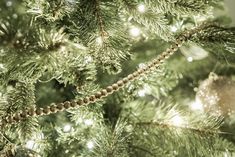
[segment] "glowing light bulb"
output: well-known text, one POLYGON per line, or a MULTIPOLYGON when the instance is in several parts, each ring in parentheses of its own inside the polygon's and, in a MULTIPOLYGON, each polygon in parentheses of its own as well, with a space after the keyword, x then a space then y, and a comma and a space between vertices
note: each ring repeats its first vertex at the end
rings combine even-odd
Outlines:
POLYGON ((85 125, 91 126, 93 124, 93 120, 89 119, 85 119, 87 120, 84 120, 85 125))
POLYGON ((193 58, 192 57, 188 57, 187 60, 189 62, 193 62, 193 58))
POLYGON ((171 118, 170 122, 175 126, 182 126, 184 124, 184 120, 182 118, 179 114, 176 114, 175 116, 171 118))
POLYGON ((146 5, 140 4, 137 6, 137 10, 141 13, 144 13, 146 11, 145 6, 146 5))
POLYGON ((103 43, 102 37, 98 37, 96 38, 96 42, 98 45, 102 45, 103 43))
POLYGON ((73 127, 69 124, 66 124, 63 129, 64 132, 70 132, 72 128, 73 127))
POLYGON ((35 146, 35 141, 31 140, 29 140, 28 142, 27 140, 25 147, 29 149, 33 149, 35 146))
POLYGON ((178 30, 176 26, 172 26, 171 29, 172 32, 177 32, 177 30, 178 30))
POLYGON ((94 144, 93 141, 88 141, 86 145, 89 150, 90 148, 90 150, 94 148, 94 144))
POLYGON ((203 109, 204 109, 202 104, 199 100, 195 100, 197 101, 192 102, 190 107, 191 107, 192 110, 198 110, 203 111, 203 109))
POLYGON ((138 91, 138 96, 143 97, 146 95, 146 91, 143 89, 138 91))
POLYGON ((141 32, 139 28, 135 27, 131 28, 129 32, 131 36, 136 37, 138 37, 139 36, 141 32))
POLYGON ((84 121, 83 120, 82 118, 78 118, 76 122, 76 124, 80 124, 84 121))
POLYGON ((7 1, 6 4, 7 7, 11 7, 12 5, 12 1, 7 1))
POLYGON ((4 65, 0 63, 0 69, 4 69, 4 65))

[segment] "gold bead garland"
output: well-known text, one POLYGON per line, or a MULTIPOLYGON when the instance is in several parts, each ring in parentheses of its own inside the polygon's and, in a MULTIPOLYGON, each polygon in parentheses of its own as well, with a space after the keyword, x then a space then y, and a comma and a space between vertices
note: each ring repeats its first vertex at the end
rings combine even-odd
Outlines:
POLYGON ((36 108, 34 107, 23 110, 12 115, 9 115, 5 117, 2 117, 0 123, 0 127, 4 127, 8 124, 18 123, 18 122, 30 117, 38 116, 47 115, 77 107, 86 105, 97 101, 112 94, 113 92, 117 91, 121 88, 122 88, 128 83, 140 77, 141 75, 146 74, 152 70, 158 67, 167 59, 171 56, 181 47, 184 42, 188 40, 191 36, 197 33, 210 25, 206 24, 202 24, 202 25, 190 31, 187 31, 183 33, 179 37, 173 45, 161 54, 155 59, 149 63, 146 67, 140 68, 131 74, 130 74, 126 77, 107 87, 87 97, 81 98, 77 100, 67 101, 63 103, 53 104, 50 105, 43 108, 36 108))

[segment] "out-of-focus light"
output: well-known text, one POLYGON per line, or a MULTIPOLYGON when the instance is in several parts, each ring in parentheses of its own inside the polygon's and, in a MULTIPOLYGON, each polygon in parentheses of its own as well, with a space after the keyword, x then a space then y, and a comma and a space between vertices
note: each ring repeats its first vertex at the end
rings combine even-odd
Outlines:
POLYGON ((85 125, 91 126, 93 124, 93 120, 91 119, 87 119, 85 120, 84 121, 85 125))
POLYGON ((7 1, 6 4, 7 7, 11 7, 12 5, 12 1, 7 1))
POLYGON ((146 95, 146 90, 144 89, 142 89, 138 91, 138 96, 143 97, 146 95))
POLYGON ((172 124, 172 125, 177 126, 181 126, 185 123, 182 117, 177 113, 178 114, 176 114, 172 117, 170 121, 172 124))
POLYGON ((139 90, 137 94, 139 95, 137 96, 143 97, 147 94, 150 94, 151 93, 151 89, 149 85, 145 84, 144 84, 143 88, 139 90))
POLYGON ((141 32, 139 28, 135 27, 131 28, 129 31, 130 35, 134 37, 138 37, 139 36, 141 32))
POLYGON ((96 42, 98 45, 102 45, 103 43, 102 37, 98 37, 96 38, 96 42))
POLYGON ((188 57, 187 60, 189 62, 193 62, 193 58, 192 57, 188 57))
POLYGON ((200 101, 196 100, 190 104, 192 105, 190 106, 192 110, 196 110, 203 111, 204 108, 203 107, 202 103, 200 101))
POLYGON ((35 145, 35 141, 31 140, 29 140, 28 142, 27 140, 25 147, 29 149, 34 149, 35 145))
POLYGON ((63 131, 66 132, 70 132, 72 128, 73 127, 69 124, 67 124, 63 127, 63 131))
POLYGON ((137 7, 137 9, 140 13, 144 13, 146 10, 145 5, 141 4, 140 3, 137 7))
POLYGON ((178 30, 176 26, 173 26, 170 28, 172 32, 177 32, 177 30, 178 30))
POLYGON ((83 123, 83 119, 82 118, 78 118, 76 122, 76 124, 80 124, 83 123))
POLYGON ((90 149, 90 150, 94 148, 94 142, 92 141, 88 141, 87 144, 86 144, 88 149, 90 149))

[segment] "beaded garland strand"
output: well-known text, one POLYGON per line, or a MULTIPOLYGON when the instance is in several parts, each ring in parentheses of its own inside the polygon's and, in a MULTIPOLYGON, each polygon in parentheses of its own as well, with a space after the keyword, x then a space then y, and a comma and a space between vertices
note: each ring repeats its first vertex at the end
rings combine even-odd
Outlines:
POLYGON ((12 115, 9 115, 5 117, 2 117, 0 121, 0 127, 2 128, 6 126, 8 124, 12 124, 17 123, 27 118, 36 116, 49 115, 54 113, 59 112, 73 108, 74 108, 96 102, 97 101, 110 95, 114 92, 119 90, 119 89, 124 87, 127 83, 132 81, 140 77, 141 75, 146 74, 155 68, 157 68, 167 59, 171 56, 181 47, 183 43, 190 39, 191 37, 205 28, 206 28, 212 25, 211 24, 207 24, 205 23, 189 31, 186 31, 181 34, 173 45, 161 54, 155 59, 152 60, 146 67, 140 68, 131 74, 130 74, 126 77, 107 87, 87 97, 81 98, 77 100, 67 101, 62 103, 54 104, 47 106, 43 108, 35 108, 35 107, 23 110, 12 115))

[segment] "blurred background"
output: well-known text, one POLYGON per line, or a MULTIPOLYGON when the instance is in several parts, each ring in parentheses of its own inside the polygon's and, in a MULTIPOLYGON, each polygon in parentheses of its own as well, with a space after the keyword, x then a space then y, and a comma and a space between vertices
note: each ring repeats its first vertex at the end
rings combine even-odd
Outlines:
POLYGON ((230 15, 233 21, 232 25, 235 26, 235 0, 225 0, 225 2, 227 6, 226 12, 230 15))

